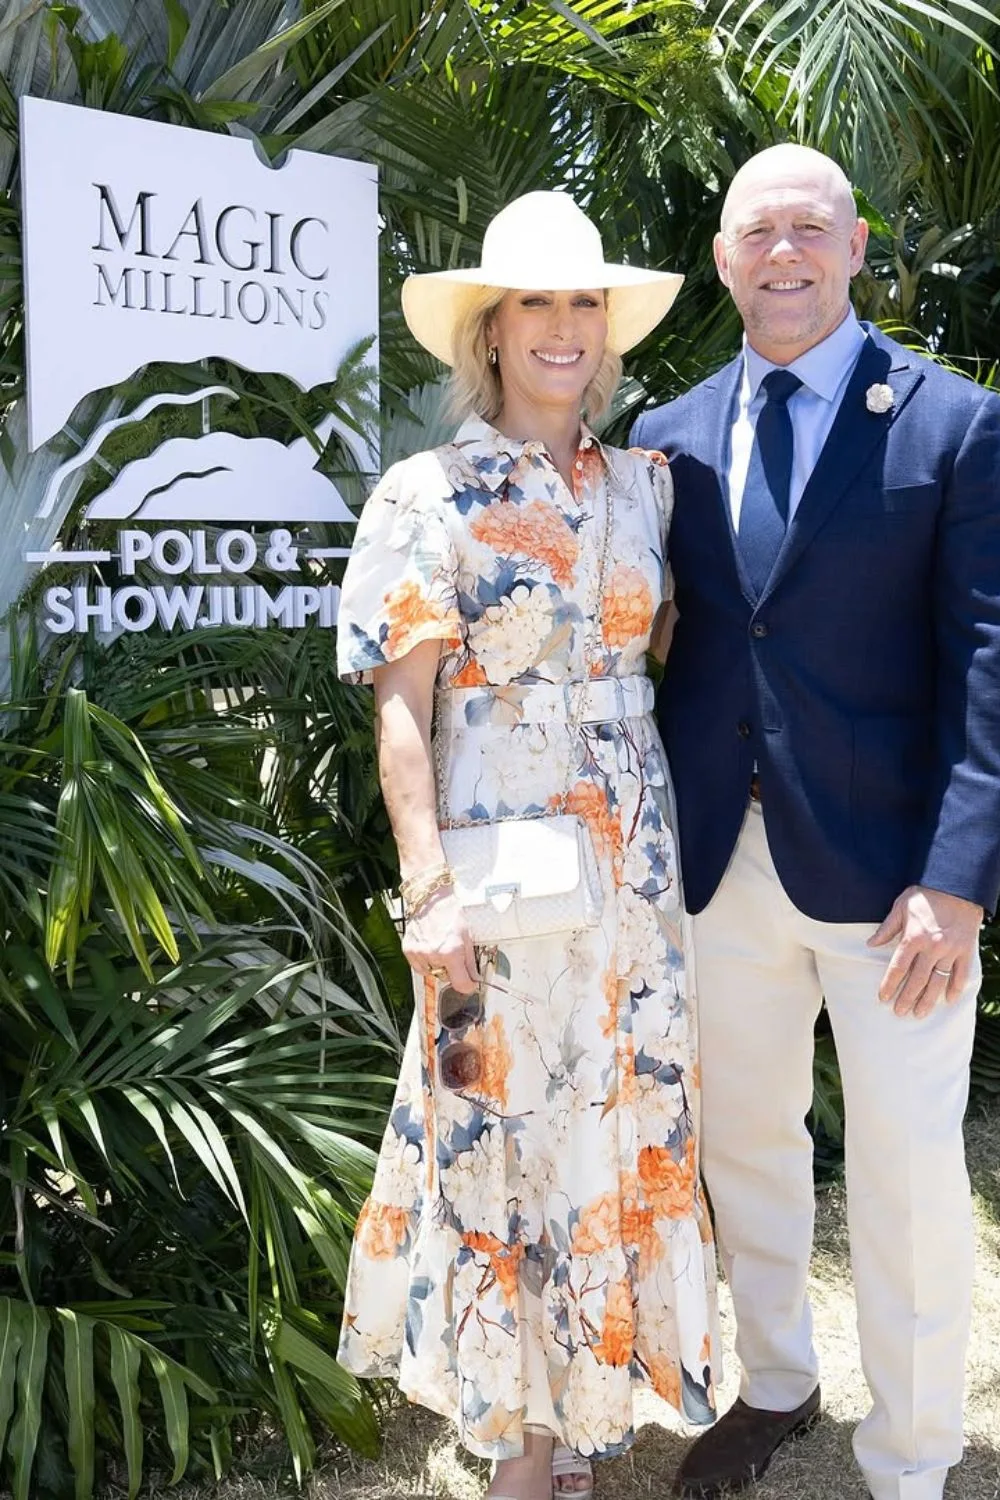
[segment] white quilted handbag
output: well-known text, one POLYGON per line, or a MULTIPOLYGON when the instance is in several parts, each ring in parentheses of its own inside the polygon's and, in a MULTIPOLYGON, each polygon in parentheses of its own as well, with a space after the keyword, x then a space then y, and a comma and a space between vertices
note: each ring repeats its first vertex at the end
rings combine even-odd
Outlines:
POLYGON ((453 876, 453 890, 464 908, 474 942, 481 945, 592 927, 599 922, 604 901, 600 873, 589 829, 580 817, 566 813, 536 818, 514 818, 445 829, 441 834, 443 849, 453 876))

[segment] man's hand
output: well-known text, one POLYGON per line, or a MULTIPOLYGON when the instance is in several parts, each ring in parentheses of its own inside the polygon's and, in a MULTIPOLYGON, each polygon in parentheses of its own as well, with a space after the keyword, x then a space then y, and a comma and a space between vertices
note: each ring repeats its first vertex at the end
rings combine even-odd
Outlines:
POLYGON ((929 1014, 943 997, 950 1004, 958 1000, 967 984, 984 910, 974 903, 953 895, 922 886, 911 886, 901 893, 885 920, 868 942, 874 948, 896 940, 896 946, 878 991, 882 1003, 892 1003, 897 1016, 912 1014, 919 1019, 929 1014))

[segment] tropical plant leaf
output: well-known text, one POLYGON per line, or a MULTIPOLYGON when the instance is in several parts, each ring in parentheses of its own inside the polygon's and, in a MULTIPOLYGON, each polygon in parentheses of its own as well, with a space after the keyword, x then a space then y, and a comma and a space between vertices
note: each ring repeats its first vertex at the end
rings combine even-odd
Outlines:
POLYGON ((995 33, 995 16, 976 0, 941 5, 929 0, 854 0, 847 6, 836 0, 772 3, 767 0, 725 0, 716 23, 732 57, 742 64, 742 81, 792 124, 798 137, 836 154, 851 150, 865 187, 873 191, 888 169, 895 174, 901 141, 911 148, 917 144, 914 120, 931 134, 939 151, 944 149, 938 123, 944 116, 962 125, 962 110, 949 84, 949 62, 978 75, 995 33))
POLYGON ((95 1437, 94 1320, 62 1307, 56 1311, 63 1331, 63 1361, 68 1410, 67 1449, 75 1476, 75 1493, 78 1500, 89 1500, 93 1490, 95 1458, 95 1437))
POLYGON ((109 1345, 111 1375, 118 1398, 127 1468, 129 1500, 135 1500, 142 1479, 143 1449, 143 1429, 140 1417, 140 1397, 139 1374, 142 1354, 136 1343, 123 1328, 109 1322, 104 1326, 109 1345))
POLYGON ((201 94, 202 101, 225 100, 254 84, 267 72, 277 64, 294 44, 308 35, 310 31, 342 4, 345 0, 325 0, 299 21, 289 26, 218 76, 201 94))
POLYGON ((163 0, 168 24, 168 38, 166 52, 166 62, 168 67, 172 67, 187 35, 190 25, 190 19, 180 0, 163 0))
POLYGON ((30 1486, 42 1416, 42 1398, 47 1365, 50 1324, 45 1310, 26 1303, 16 1304, 16 1315, 22 1324, 21 1343, 17 1367, 17 1408, 9 1438, 9 1448, 13 1461, 13 1500, 28 1500, 30 1486))
POLYGON ((7 1297, 0 1297, 0 1456, 4 1451, 8 1430, 15 1402, 17 1368, 21 1350, 22 1328, 18 1305, 7 1297))
POLYGON ((167 1440, 174 1458, 174 1466, 170 1480, 175 1485, 183 1476, 187 1468, 189 1452, 189 1414, 187 1396, 183 1375, 173 1363, 157 1351, 149 1349, 148 1358, 159 1386, 164 1415, 167 1440))

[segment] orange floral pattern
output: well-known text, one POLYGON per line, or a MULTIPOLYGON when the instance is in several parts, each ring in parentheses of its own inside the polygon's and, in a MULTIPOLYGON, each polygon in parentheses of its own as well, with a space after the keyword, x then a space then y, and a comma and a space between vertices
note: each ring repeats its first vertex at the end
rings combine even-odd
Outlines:
MULTIPOLYGON (((579 816, 587 823, 598 850, 611 856, 616 875, 620 872, 622 863, 623 839, 620 812, 609 805, 607 789, 592 781, 579 781, 570 788, 565 800, 566 811, 579 816)), ((561 800, 557 798, 552 801, 553 807, 561 800)))
POLYGON ((478 661, 471 657, 457 672, 450 683, 454 687, 470 687, 486 685, 488 681, 485 671, 478 661))
POLYGON ((600 1018, 601 1035, 606 1039, 612 1038, 616 1035, 618 1027, 618 1006, 620 982, 617 975, 613 969, 606 969, 603 978, 603 995, 605 1008, 600 1018))
POLYGON ((545 1411, 563 1443, 601 1458, 622 1452, 634 1438, 634 1387, 649 1384, 695 1424, 713 1418, 714 1262, 710 1220, 698 1183, 695 1023, 686 998, 684 931, 665 760, 652 715, 622 706, 629 717, 570 730, 562 688, 592 675, 635 679, 643 670, 653 612, 669 587, 666 539, 672 497, 668 467, 647 456, 609 450, 585 433, 567 487, 540 443, 517 444, 472 421, 453 442, 391 469, 364 510, 344 582, 338 626, 338 667, 349 680, 362 681, 422 640, 440 639, 437 688, 455 690, 438 722, 451 817, 478 819, 561 807, 582 818, 592 838, 605 898, 599 924, 581 932, 507 943, 481 960, 481 1008, 460 1032, 441 1026, 434 979, 415 981, 416 1010, 370 1199, 359 1219, 347 1282, 340 1359, 357 1376, 398 1377, 406 1396, 454 1418, 466 1448, 492 1460, 520 1452, 526 1412, 545 1411), (479 1070, 466 1086, 445 1087, 439 1060, 456 1040, 476 1050, 479 1070), (612 561, 602 601, 597 583, 608 508, 613 519, 612 561), (524 711, 540 683, 557 707, 542 715, 524 711))
POLYGON ((472 1250, 488 1257, 491 1271, 500 1289, 506 1304, 511 1307, 516 1306, 518 1293, 519 1268, 524 1256, 524 1248, 521 1244, 506 1245, 494 1235, 478 1232, 468 1232, 463 1237, 463 1243, 472 1250))
POLYGON ((369 1197, 366 1201, 358 1217, 356 1235, 364 1254, 375 1260, 393 1260, 406 1241, 409 1230, 409 1213, 407 1209, 386 1204, 369 1197))
POLYGON ((604 460, 601 448, 596 442, 585 443, 578 454, 573 471, 573 488, 576 498, 584 503, 602 481, 604 460))
POLYGON ((475 539, 490 546, 501 555, 520 555, 547 567, 554 581, 561 586, 571 586, 579 553, 579 544, 573 531, 555 506, 539 499, 521 505, 506 503, 490 507, 471 524, 470 531, 475 539))
POLYGON ((666 1359, 662 1354, 654 1354, 647 1362, 652 1385, 655 1393, 672 1406, 679 1408, 681 1404, 680 1376, 675 1364, 666 1359))
POLYGON ((476 1092, 493 1101, 502 1108, 506 1108, 508 1101, 508 1080, 513 1067, 513 1056, 505 1034, 503 1018, 494 1014, 483 1027, 480 1044, 481 1062, 481 1077, 476 1086, 476 1092))
POLYGON ((631 1033, 626 1033, 619 1042, 616 1050, 617 1078, 617 1101, 622 1104, 636 1105, 638 1097, 638 1081, 635 1060, 634 1043, 631 1033))
POLYGON ((602 1254, 621 1242, 622 1236, 620 1197, 617 1192, 605 1192, 585 1205, 573 1230, 572 1241, 574 1253, 581 1255, 602 1254))
POLYGON ((656 1213, 671 1219, 694 1216, 696 1183, 694 1138, 690 1136, 685 1144, 683 1161, 678 1162, 669 1147, 649 1145, 639 1152, 639 1179, 644 1195, 656 1213))
POLYGON ((596 1346, 594 1352, 600 1362, 614 1366, 623 1366, 628 1364, 633 1357, 635 1324, 632 1285, 630 1278, 615 1282, 609 1287, 606 1298, 600 1342, 596 1346))
POLYGON ((406 581, 396 590, 386 594, 384 601, 385 619, 388 627, 385 638, 385 653, 388 661, 397 661, 425 639, 437 638, 457 644, 460 639, 457 616, 450 614, 441 603, 426 597, 415 582, 406 581))
POLYGON ((664 1253, 664 1244, 657 1230, 656 1216, 652 1207, 640 1201, 637 1173, 623 1173, 620 1180, 622 1238, 624 1243, 638 1250, 640 1275, 648 1276, 664 1253))
POLYGON ((644 573, 634 567, 618 564, 612 571, 604 593, 602 613, 602 632, 605 643, 612 648, 624 646, 633 639, 649 633, 652 625, 655 607, 651 590, 644 573))

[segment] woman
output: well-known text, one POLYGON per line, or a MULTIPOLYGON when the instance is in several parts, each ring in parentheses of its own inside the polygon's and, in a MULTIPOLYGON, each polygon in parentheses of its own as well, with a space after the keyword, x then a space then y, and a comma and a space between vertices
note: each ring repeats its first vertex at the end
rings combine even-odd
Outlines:
POLYGON ((406 924, 404 950, 415 973, 416 1013, 371 1197, 358 1218, 339 1358, 356 1375, 394 1375, 409 1398, 453 1418, 468 1449, 496 1461, 488 1497, 521 1500, 592 1492, 589 1458, 618 1454, 633 1440, 632 1386, 645 1381, 694 1422, 713 1419, 714 1260, 696 1164, 697 1072, 667 774, 643 666, 655 619, 669 593, 665 549, 672 496, 668 471, 648 456, 604 448, 580 421, 606 408, 621 374, 620 354, 647 334, 668 310, 682 278, 604 263, 599 233, 566 194, 530 193, 510 204, 488 226, 480 268, 408 278, 403 307, 413 335, 454 370, 453 396, 468 418, 452 443, 394 466, 366 505, 342 590, 338 668, 347 680, 375 682, 381 780, 399 851, 406 924), (477 955, 444 858, 439 825, 560 808, 583 817, 599 859, 604 901, 598 926, 513 941, 477 955), (448 1065, 472 1030, 476 1062, 472 1075, 448 1065), (471 993, 461 1027, 452 1016, 471 993))

